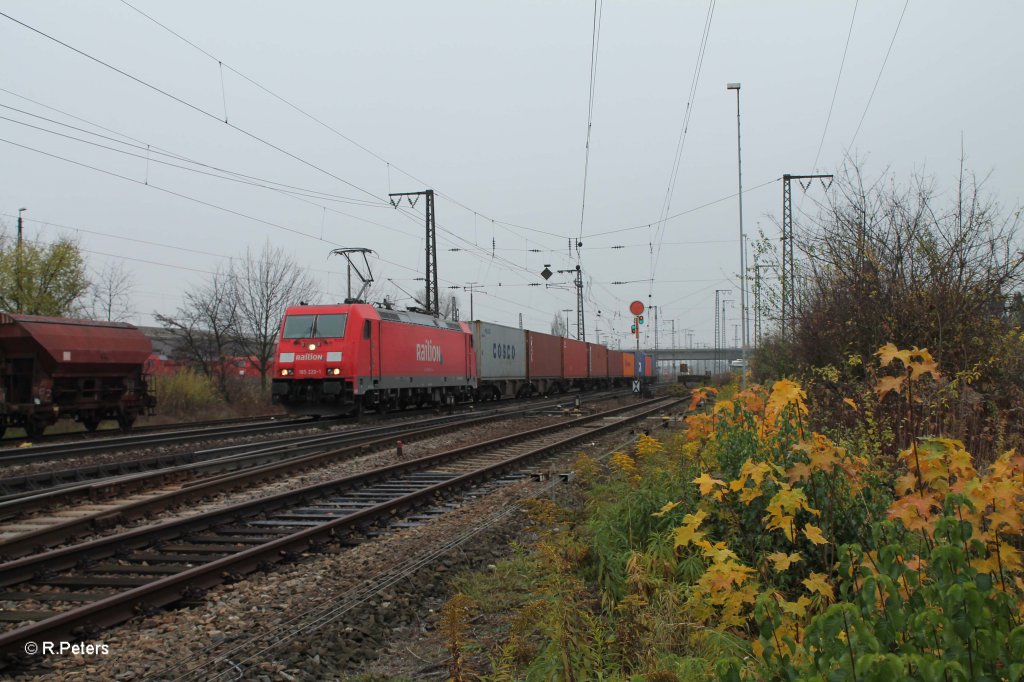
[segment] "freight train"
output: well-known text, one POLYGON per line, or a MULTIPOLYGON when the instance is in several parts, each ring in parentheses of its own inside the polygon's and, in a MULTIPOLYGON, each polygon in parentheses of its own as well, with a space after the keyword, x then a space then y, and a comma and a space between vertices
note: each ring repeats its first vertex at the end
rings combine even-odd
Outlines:
POLYGON ((22 427, 29 437, 36 437, 60 418, 76 419, 92 432, 103 419, 116 419, 122 430, 129 430, 138 415, 152 412, 156 399, 149 393, 144 371, 144 364, 151 352, 151 342, 142 332, 128 324, 4 313, 0 314, 0 436, 9 427, 22 427))
POLYGON ((356 409, 399 409, 411 406, 488 400, 626 385, 636 376, 653 377, 651 356, 611 350, 601 345, 481 321, 455 322, 416 312, 381 309, 361 302, 331 305, 304 305, 288 307, 281 324, 272 390, 272 401, 292 407, 311 405, 356 409))

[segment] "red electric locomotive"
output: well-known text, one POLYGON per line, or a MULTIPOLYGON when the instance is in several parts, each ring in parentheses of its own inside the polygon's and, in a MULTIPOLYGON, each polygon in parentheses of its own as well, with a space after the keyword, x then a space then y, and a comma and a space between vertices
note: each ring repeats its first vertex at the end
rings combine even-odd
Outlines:
POLYGON ((451 403, 472 398, 477 385, 473 337, 467 324, 439 319, 426 314, 379 309, 367 304, 345 304, 289 307, 282 322, 272 390, 273 401, 291 406, 332 404, 339 408, 376 408, 381 410, 412 405, 451 403))

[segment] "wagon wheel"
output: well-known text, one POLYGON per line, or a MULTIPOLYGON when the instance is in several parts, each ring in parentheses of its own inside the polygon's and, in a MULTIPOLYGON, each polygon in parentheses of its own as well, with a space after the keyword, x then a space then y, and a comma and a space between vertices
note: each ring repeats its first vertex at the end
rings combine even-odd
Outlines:
POLYGON ((6 431, 6 425, 0 425, 0 438, 2 438, 6 431))
POLYGON ((82 423, 86 430, 90 432, 95 432, 102 420, 96 417, 91 417, 82 419, 82 423))
POLYGON ((132 413, 123 413, 118 416, 117 420, 120 430, 126 432, 131 431, 136 417, 136 415, 132 413))
POLYGON ((26 420, 23 426, 27 437, 31 439, 39 438, 43 433, 47 425, 37 418, 29 416, 26 420))

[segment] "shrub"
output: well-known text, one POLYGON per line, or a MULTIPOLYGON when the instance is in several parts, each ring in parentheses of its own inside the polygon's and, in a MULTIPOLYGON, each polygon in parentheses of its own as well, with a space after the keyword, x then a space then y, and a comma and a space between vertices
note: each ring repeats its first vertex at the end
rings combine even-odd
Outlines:
POLYGON ((151 377, 150 382, 157 398, 157 409, 161 414, 187 416, 204 412, 224 406, 224 402, 212 381, 207 377, 189 368, 183 368, 173 374, 151 377))

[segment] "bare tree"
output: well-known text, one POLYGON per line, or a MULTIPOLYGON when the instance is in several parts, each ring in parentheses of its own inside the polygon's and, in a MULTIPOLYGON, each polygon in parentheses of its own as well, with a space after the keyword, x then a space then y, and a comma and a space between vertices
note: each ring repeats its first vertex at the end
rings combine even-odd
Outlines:
POLYGON ((551 335, 567 337, 568 335, 568 325, 565 319, 557 313, 555 313, 550 325, 551 335))
POLYGON ((90 287, 88 312, 93 319, 112 321, 124 321, 133 315, 135 311, 132 305, 131 297, 134 286, 134 279, 131 272, 126 269, 123 262, 119 261, 115 263, 109 263, 100 271, 90 287))
POLYGON ((444 319, 454 321, 464 316, 464 313, 468 315, 468 310, 463 311, 459 299, 455 294, 441 299, 441 307, 440 316, 444 319))
POLYGON ((984 362, 991 351, 993 335, 1005 326, 1004 309, 1024 282, 1024 259, 1018 240, 1019 214, 1004 214, 994 202, 984 197, 974 177, 961 169, 957 190, 949 200, 936 193, 930 179, 915 177, 908 186, 900 186, 885 176, 874 182, 865 182, 857 165, 848 161, 836 176, 836 190, 823 208, 815 226, 801 235, 798 244, 805 255, 805 277, 800 277, 796 307, 797 324, 793 340, 796 357, 816 366, 841 363, 849 353, 866 357, 889 340, 901 347, 927 346, 947 369, 960 371, 984 362))
POLYGON ((310 301, 318 295, 319 285, 284 250, 272 247, 268 240, 257 255, 248 249, 240 262, 232 267, 230 280, 233 298, 237 303, 236 343, 241 352, 250 358, 261 375, 261 386, 265 389, 267 385, 267 376, 275 354, 279 325, 287 306, 310 301))
POLYGON ((225 400, 231 400, 231 387, 229 381, 233 368, 227 360, 236 354, 235 343, 238 336, 238 306, 230 273, 219 268, 207 282, 191 289, 186 293, 184 302, 173 317, 155 314, 155 318, 166 328, 173 331, 178 341, 178 351, 196 365, 202 373, 214 381, 225 400))

